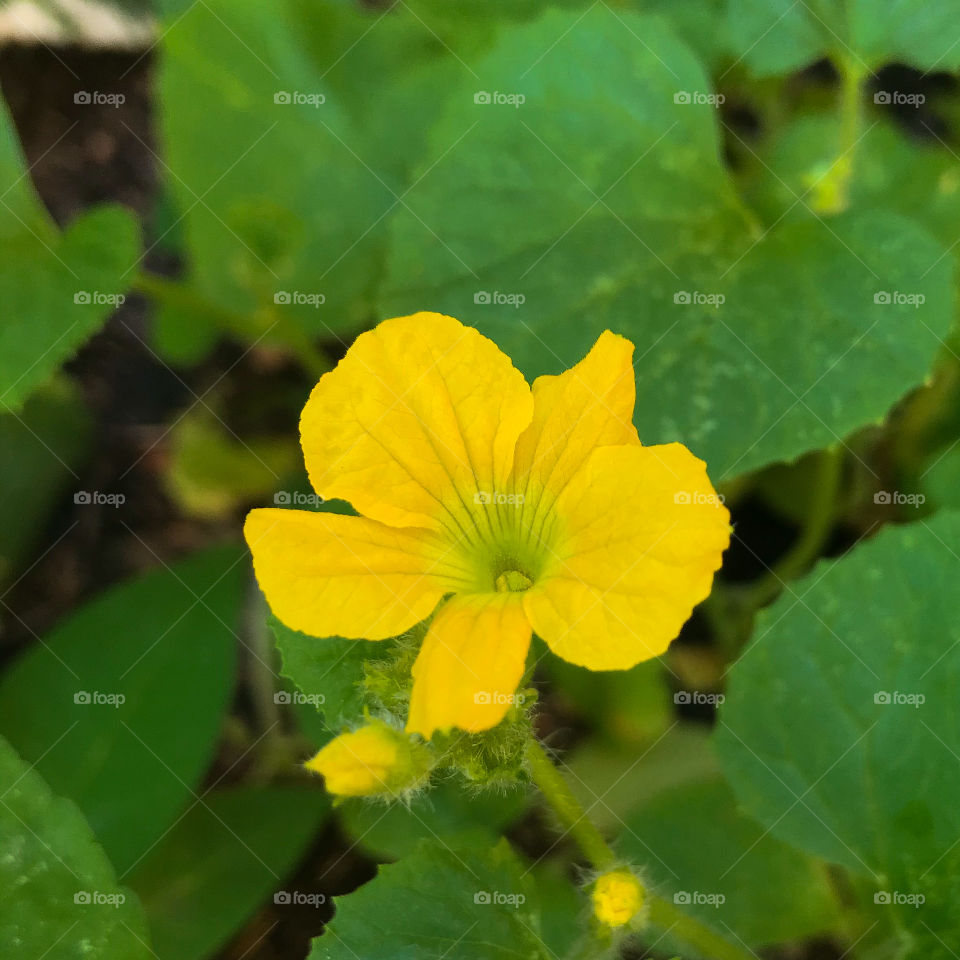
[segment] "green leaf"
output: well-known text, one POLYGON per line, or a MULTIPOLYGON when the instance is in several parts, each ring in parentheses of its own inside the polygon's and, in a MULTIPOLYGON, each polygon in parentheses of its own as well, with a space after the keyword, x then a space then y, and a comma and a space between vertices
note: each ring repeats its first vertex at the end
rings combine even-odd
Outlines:
POLYGON ((164 480, 171 497, 185 512, 205 518, 225 518, 243 504, 263 499, 274 490, 278 477, 292 472, 301 458, 292 437, 237 437, 212 411, 195 409, 186 412, 169 431, 170 461, 164 480))
POLYGON ((207 768, 234 684, 236 625, 245 566, 233 547, 214 549, 110 589, 64 621, 13 665, 0 683, 0 730, 56 791, 73 799, 84 813, 117 869, 124 873, 172 823, 207 768))
POLYGON ((670 0, 633 0, 632 6, 639 12, 659 15, 665 19, 680 38, 689 45, 703 63, 712 69, 719 67, 728 54, 731 45, 727 35, 726 0, 687 0, 683 3, 675 3, 670 0))
POLYGON ((77 477, 75 470, 87 452, 91 430, 91 422, 79 390, 67 379, 54 381, 37 391, 29 398, 20 414, 0 414, 0 580, 8 579, 43 530, 49 513, 63 493, 77 477))
POLYGON ((4 739, 0 738, 0 897, 0 942, 5 960, 140 960, 154 956, 147 943, 146 924, 139 904, 134 894, 118 885, 114 870, 81 814, 71 801, 55 796, 37 772, 25 763, 4 739))
POLYGON ((362 686, 364 676, 364 661, 383 655, 383 647, 375 642, 346 639, 338 637, 316 638, 288 628, 273 616, 269 620, 281 657, 281 673, 296 685, 303 698, 323 712, 326 725, 334 731, 361 718, 364 702, 362 686))
MULTIPOLYGON (((309 335, 330 337, 368 320, 373 285, 381 270, 384 216, 397 199, 369 148, 368 133, 347 112, 308 43, 318 23, 330 24, 340 36, 349 35, 354 21, 339 2, 312 6, 309 28, 293 1, 273 5, 215 0, 192 7, 165 35, 160 83, 162 118, 174 201, 184 212, 184 234, 190 258, 190 278, 200 294, 223 309, 249 318, 248 339, 284 340, 286 323, 309 335), (337 25, 346 17, 352 26, 341 31, 337 25)), ((344 44, 337 55, 349 56, 349 45, 344 44)), ((363 29, 374 26, 375 18, 369 15, 363 29)))
POLYGON ((680 440, 706 460, 716 481, 830 444, 884 415, 905 392, 922 382, 950 323, 953 301, 949 263, 936 243, 908 220, 872 211, 842 218, 779 225, 763 235, 743 215, 719 159, 715 113, 703 69, 660 20, 617 14, 600 5, 579 18, 556 12, 506 35, 476 69, 485 90, 526 97, 524 104, 474 103, 475 80, 459 85, 431 136, 426 175, 410 190, 409 207, 394 220, 385 315, 408 313, 425 306, 456 315, 495 339, 528 377, 557 372, 579 361, 606 327, 635 342, 638 379, 636 423, 645 444, 680 440), (924 306, 874 305, 874 295, 884 291, 924 294, 924 306))
POLYGON ((830 896, 830 885, 825 869, 769 834, 760 824, 737 811, 733 795, 720 780, 687 784, 667 791, 628 815, 617 845, 618 851, 643 867, 645 877, 655 883, 658 892, 686 905, 685 909, 722 934, 732 930, 738 939, 750 945, 782 943, 825 930, 836 920, 836 908, 830 896))
POLYGON ((214 953, 273 891, 280 889, 330 808, 323 790, 293 787, 243 787, 219 790, 204 796, 149 853, 129 879, 144 905, 152 930, 154 947, 159 960, 200 960, 214 953))
POLYGON ((918 0, 902 0, 894 4, 873 0, 850 0, 844 4, 830 0, 805 0, 801 4, 787 0, 731 0, 728 10, 728 25, 734 52, 757 76, 767 76, 788 73, 826 55, 850 57, 859 67, 873 71, 889 61, 904 62, 927 72, 955 70, 960 64, 960 49, 955 43, 955 26, 960 13, 960 4, 955 0, 946 0, 933 4, 918 0))
POLYGON ((494 848, 463 847, 454 849, 437 843, 423 843, 415 853, 395 864, 381 867, 378 876, 347 898, 338 898, 336 916, 322 937, 315 940, 309 960, 377 960, 384 956, 384 944, 389 944, 391 960, 417 960, 438 954, 448 960, 501 960, 506 957, 546 958, 550 955, 538 934, 538 914, 532 884, 505 840, 494 848))
POLYGON ((953 952, 960 948, 960 933, 955 906, 960 890, 959 808, 951 799, 960 793, 960 729, 956 722, 956 692, 960 680, 960 607, 956 578, 960 517, 944 513, 931 520, 888 529, 841 560, 820 565, 759 617, 756 636, 733 668, 716 742, 727 777, 744 806, 780 838, 865 876, 864 906, 914 936, 917 955, 945 956, 931 931, 953 952), (922 909, 901 899, 925 896, 922 909))
POLYGON ((4 267, 0 288, 0 299, 4 306, 4 322, 0 330, 0 410, 18 411, 29 394, 52 375, 107 318, 129 284, 129 272, 139 259, 136 227, 129 213, 117 207, 105 207, 77 218, 62 235, 47 215, 33 190, 11 120, 4 105, 0 104, 0 181, 9 187, 0 206, 0 259, 4 267))
POLYGON ((357 844, 378 860, 399 859, 410 854, 421 840, 440 839, 453 843, 493 844, 508 825, 518 819, 526 805, 526 791, 516 790, 503 794, 490 792, 469 794, 460 778, 439 783, 428 792, 416 797, 407 804, 392 803, 385 811, 384 806, 361 800, 349 800, 337 807, 340 819, 357 844))

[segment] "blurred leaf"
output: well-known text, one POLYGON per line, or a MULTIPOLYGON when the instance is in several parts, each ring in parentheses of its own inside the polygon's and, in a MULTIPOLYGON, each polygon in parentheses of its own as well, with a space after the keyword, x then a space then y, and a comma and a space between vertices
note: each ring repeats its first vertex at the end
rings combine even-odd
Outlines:
POLYGON ((738 940, 751 945, 783 943, 826 930, 838 919, 826 869, 770 835, 761 825, 738 812, 732 793, 721 781, 691 783, 666 791, 628 815, 617 845, 618 851, 643 867, 645 876, 656 885, 658 892, 688 905, 684 908, 723 935, 732 930, 738 940))
POLYGON ((586 898, 578 888, 583 878, 568 876, 567 865, 548 859, 536 865, 532 871, 540 908, 540 933, 549 960, 559 960, 564 957, 595 956, 596 949, 585 934, 589 928, 587 918, 590 912, 586 898), (587 948, 585 953, 575 952, 574 946, 582 943, 587 948))
POLYGON ((518 818, 526 806, 527 796, 525 791, 516 790, 506 794, 468 792, 460 779, 440 782, 428 792, 411 799, 409 806, 395 803, 388 807, 360 800, 348 800, 338 807, 338 813, 347 830, 361 848, 378 860, 394 860, 410 855, 420 840, 438 839, 445 842, 493 845, 507 826, 518 818))
POLYGON ((309 335, 329 337, 364 322, 368 317, 372 284, 379 274, 383 248, 378 223, 395 201, 393 191, 367 160, 364 136, 339 103, 322 71, 311 61, 293 4, 213 1, 192 6, 165 35, 160 81, 162 122, 175 200, 185 212, 184 227, 192 281, 201 295, 223 309, 249 317, 248 339, 284 340, 288 323, 309 335))
POLYGON ((408 207, 394 220, 389 286, 383 314, 402 314, 428 306, 461 317, 495 339, 529 377, 556 372, 579 361, 605 327, 622 333, 637 344, 638 390, 635 419, 645 444, 680 440, 706 460, 716 481, 821 447, 881 418, 904 393, 923 381, 952 318, 951 268, 941 248, 910 222, 881 212, 780 225, 764 236, 749 229, 720 162, 714 107, 695 98, 709 96, 709 81, 689 52, 658 20, 620 15, 598 5, 579 18, 554 13, 506 35, 476 69, 489 93, 525 96, 524 104, 474 103, 475 80, 457 87, 431 137, 430 172, 410 191, 408 207), (880 291, 924 294, 924 306, 873 302, 880 291))
POLYGON ((960 448, 954 447, 937 454, 921 476, 926 497, 937 507, 960 508, 960 448))
POLYGON ((557 693, 571 701, 582 716, 612 740, 622 744, 650 744, 664 733, 673 720, 673 708, 663 663, 658 657, 624 671, 591 671, 568 663, 557 657, 550 657, 545 660, 547 672, 557 685, 557 693))
POLYGON ((369 658, 376 658, 383 655, 382 641, 374 642, 333 637, 327 638, 315 638, 288 628, 272 616, 270 622, 281 657, 283 675, 292 680, 305 698, 316 698, 317 709, 323 712, 326 726, 334 730, 357 720, 362 716, 363 696, 361 686, 364 676, 364 661, 369 658))
POLYGON ((112 588, 77 611, 17 661, 0 682, 0 729, 55 790, 72 799, 81 808, 119 872, 126 872, 167 828, 186 804, 209 763, 235 679, 235 630, 245 569, 233 547, 211 550, 112 588))
POLYGON ((727 776, 743 805, 780 838, 865 876, 864 906, 910 934, 917 955, 941 956, 960 947, 960 933, 955 906, 960 890, 959 809, 949 800, 960 792, 960 729, 956 722, 956 691, 960 682, 960 601, 956 586, 960 517, 944 513, 932 519, 885 531, 844 559, 821 565, 759 617, 756 636, 734 667, 716 741, 727 776), (897 897, 925 896, 922 909, 897 897))
POLYGON ((34 193, 12 122, 4 105, 0 102, 0 181, 6 187, 0 207, 0 259, 4 266, 0 295, 4 308, 4 322, 0 330, 0 410, 18 410, 30 393, 46 380, 108 318, 128 285, 127 273, 139 258, 137 233, 131 215, 117 207, 105 207, 79 217, 61 235, 34 193))
POLYGON ((730 44, 727 34, 726 9, 726 0, 688 0, 682 3, 675 3, 670 0, 631 0, 631 5, 636 11, 662 16, 676 33, 697 55, 704 64, 712 68, 717 67, 728 55, 730 44))
POLYGON ((246 921, 271 892, 284 886, 284 882, 330 808, 323 790, 280 786, 263 788, 251 787, 226 788, 203 796, 137 866, 130 881, 145 906, 153 937, 154 948, 159 960, 200 960, 211 955, 246 921))
POLYGON ((91 431, 90 418, 79 391, 68 379, 58 379, 32 393, 20 414, 0 413, 0 580, 6 580, 16 569, 17 565, 44 530, 49 513, 76 474, 74 470, 86 455, 91 431))
POLYGON ((143 960, 154 955, 147 944, 146 924, 136 896, 118 885, 114 870, 83 817, 71 801, 56 797, 39 775, 0 737, 0 867, 0 939, 4 960, 83 960, 143 960))
POLYGON ((551 956, 537 933, 538 921, 532 882, 505 840, 496 846, 450 848, 444 844, 423 842, 413 854, 398 863, 381 867, 377 877, 346 898, 337 898, 337 914, 322 937, 314 940, 309 960, 381 960, 385 944, 389 944, 391 960, 418 960, 438 953, 447 960, 501 960, 505 956, 521 956, 535 960, 551 956), (516 898, 511 902, 497 901, 497 897, 516 898))
POLYGON ((936 5, 920 0, 899 0, 893 4, 875 0, 849 0, 844 4, 832 0, 729 0, 729 31, 734 43, 733 51, 759 76, 785 74, 828 55, 849 56, 859 65, 872 71, 888 61, 901 61, 928 72, 935 69, 947 71, 960 67, 960 49, 957 45, 955 26, 960 14, 960 4, 955 0, 940 0, 936 5))
MULTIPOLYGON (((854 210, 884 208, 915 219, 948 249, 956 239, 956 224, 960 216, 960 175, 955 158, 939 144, 910 138, 890 123, 873 117, 857 144, 854 175, 850 184, 850 202, 854 210)), ((752 198, 768 222, 808 218, 818 183, 840 151, 840 124, 836 114, 811 113, 795 118, 782 129, 764 151, 763 160, 755 165, 755 181, 746 185, 752 198)))
POLYGON ((264 498, 273 491, 280 476, 292 472, 299 461, 299 453, 293 438, 238 438, 206 411, 188 413, 174 425, 170 438, 170 466, 164 477, 172 498, 188 513, 205 518, 226 516, 243 504, 264 498))
POLYGON ((620 830, 629 811, 651 800, 665 790, 693 781, 698 781, 718 774, 718 764, 709 743, 706 729, 700 726, 676 723, 647 750, 589 741, 577 747, 566 761, 565 766, 571 788, 591 818, 602 830, 614 833, 620 830))

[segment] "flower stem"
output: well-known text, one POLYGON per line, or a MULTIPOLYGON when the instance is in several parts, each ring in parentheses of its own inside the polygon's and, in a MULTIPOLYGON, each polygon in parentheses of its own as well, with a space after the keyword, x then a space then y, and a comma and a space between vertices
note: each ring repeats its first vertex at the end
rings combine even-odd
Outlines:
POLYGON ((831 171, 835 193, 834 210, 829 212, 840 212, 849 206, 857 146, 860 139, 863 119, 862 88, 867 71, 861 64, 845 54, 840 54, 835 59, 840 76, 839 117, 840 126, 839 151, 831 171))
MULTIPOLYGON (((556 766, 541 745, 535 739, 529 739, 526 749, 526 756, 533 780, 563 827, 576 841, 587 860, 599 871, 607 871, 617 865, 618 857, 590 819, 556 766)), ((659 929, 667 931, 703 954, 717 960, 756 960, 750 951, 727 940, 681 910, 671 902, 648 892, 649 922, 659 929)))
POLYGON ((607 870, 615 864, 617 858, 614 852, 585 812, 561 774, 539 742, 531 738, 527 743, 526 754, 533 780, 557 817, 562 827, 574 838, 584 854, 597 870, 607 870))
POLYGON ((772 570, 751 589, 749 607, 757 609, 769 603, 787 583, 801 575, 819 555, 832 529, 836 515, 837 499, 842 478, 843 448, 839 444, 821 451, 809 512, 803 530, 789 551, 772 570))

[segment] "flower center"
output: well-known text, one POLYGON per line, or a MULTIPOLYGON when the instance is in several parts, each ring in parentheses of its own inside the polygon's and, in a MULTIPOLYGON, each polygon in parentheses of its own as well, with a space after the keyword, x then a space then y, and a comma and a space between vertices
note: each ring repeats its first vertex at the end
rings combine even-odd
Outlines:
POLYGON ((517 569, 508 569, 499 574, 495 580, 495 587, 497 592, 521 592, 527 590, 533 583, 532 579, 525 573, 517 569))

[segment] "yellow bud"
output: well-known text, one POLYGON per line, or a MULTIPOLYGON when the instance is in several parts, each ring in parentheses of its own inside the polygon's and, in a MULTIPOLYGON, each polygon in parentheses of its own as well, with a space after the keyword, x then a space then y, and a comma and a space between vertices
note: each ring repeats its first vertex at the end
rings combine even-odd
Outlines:
POLYGON ((374 721, 355 731, 341 734, 320 750, 305 766, 324 777, 326 789, 332 794, 341 797, 352 797, 388 794, 399 794, 418 785, 429 774, 431 759, 428 748, 414 741, 406 734, 381 721, 374 721))
POLYGON ((603 923, 612 927, 618 927, 626 924, 643 908, 645 897, 645 889, 638 879, 626 870, 617 870, 602 875, 596 880, 592 896, 595 916, 603 923))

